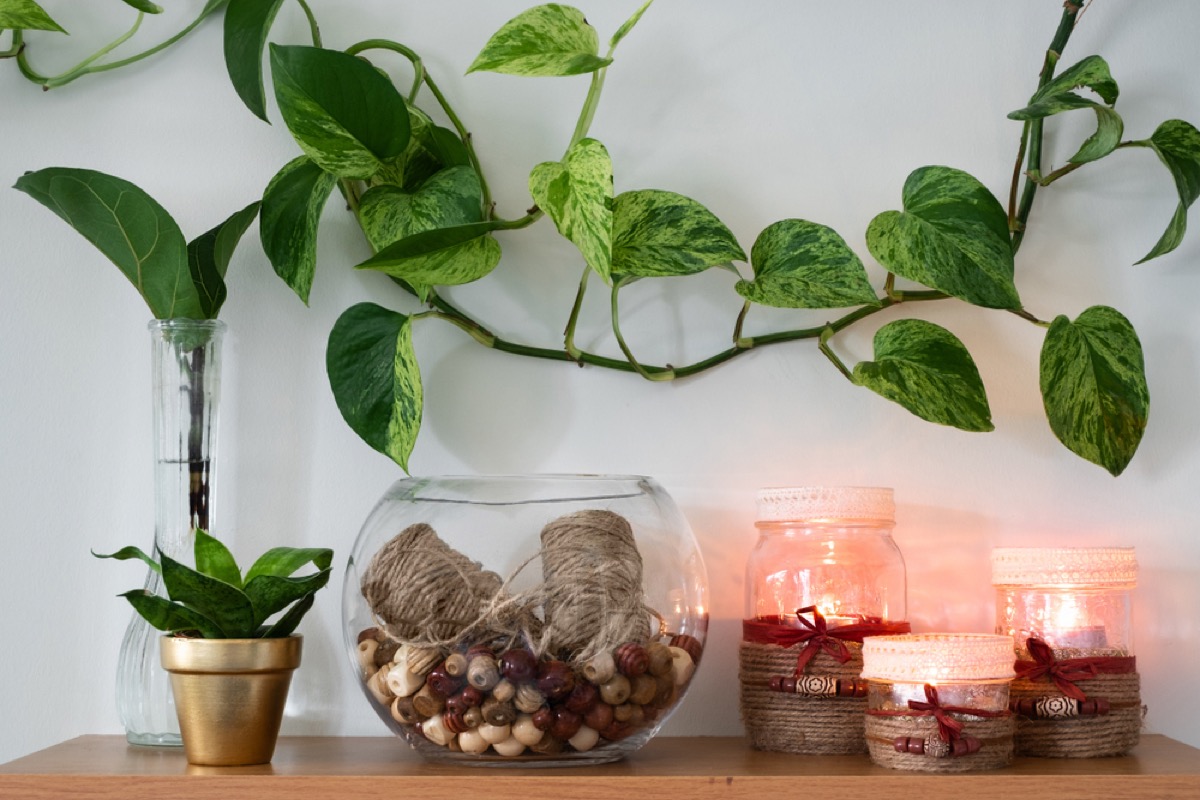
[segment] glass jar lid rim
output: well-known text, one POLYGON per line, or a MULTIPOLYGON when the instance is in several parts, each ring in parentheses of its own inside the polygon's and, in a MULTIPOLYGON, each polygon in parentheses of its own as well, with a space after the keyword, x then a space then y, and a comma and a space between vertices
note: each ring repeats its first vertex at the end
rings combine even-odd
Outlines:
POLYGON ((1023 547, 999 547, 992 550, 992 584, 998 586, 1083 586, 1134 587, 1137 580, 1138 566, 1134 547, 1071 547, 1049 548, 1023 547))
POLYGON ((811 486, 807 487, 774 487, 759 489, 756 499, 759 522, 860 520, 893 523, 895 518, 894 490, 886 487, 836 486, 811 486))
POLYGON ((959 633, 925 633, 866 637, 863 644, 863 678, 918 683, 935 683, 941 680, 968 681, 1002 680, 1014 677, 1015 650, 1012 637, 1007 635, 959 633))

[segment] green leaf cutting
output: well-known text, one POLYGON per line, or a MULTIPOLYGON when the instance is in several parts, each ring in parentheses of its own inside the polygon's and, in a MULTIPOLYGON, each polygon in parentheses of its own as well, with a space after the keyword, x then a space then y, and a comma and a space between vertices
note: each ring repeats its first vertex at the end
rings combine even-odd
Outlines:
POLYGON ((751 259, 755 276, 753 281, 738 281, 736 291, 747 299, 763 305, 788 308, 837 308, 863 304, 879 306, 879 301, 869 282, 862 262, 837 233, 830 228, 804 220, 790 219, 774 223, 761 233, 752 248, 751 259))
POLYGON ((471 65, 467 72, 490 71, 520 76, 547 77, 576 75, 593 72, 611 63, 611 58, 600 58, 598 36, 581 11, 573 7, 551 3, 528 9, 506 23, 487 43, 471 65))

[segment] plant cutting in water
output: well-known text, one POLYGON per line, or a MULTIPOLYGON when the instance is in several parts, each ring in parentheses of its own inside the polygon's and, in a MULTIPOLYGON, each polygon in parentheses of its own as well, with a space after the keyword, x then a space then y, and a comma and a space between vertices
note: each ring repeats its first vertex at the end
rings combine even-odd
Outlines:
POLYGON ((227 547, 202 529, 195 532, 195 570, 163 554, 157 562, 135 546, 129 546, 109 555, 92 553, 99 558, 140 559, 161 576, 169 598, 165 598, 141 588, 121 594, 149 624, 158 630, 210 639, 278 638, 290 636, 313 604, 316 592, 326 585, 330 577, 333 551, 325 548, 274 548, 266 552, 243 574, 227 547), (294 573, 311 563, 318 571, 295 578, 294 573), (268 624, 268 619, 282 612, 282 616, 268 624))
MULTIPOLYGON (((1040 388, 1050 429, 1070 451, 1119 475, 1135 454, 1148 420, 1149 395, 1140 343, 1131 323, 1113 307, 1093 306, 1074 318, 1042 319, 1026 308, 1014 280, 1015 264, 1038 190, 1123 148, 1148 148, 1168 168, 1179 197, 1176 213, 1143 261, 1172 252, 1184 237, 1187 210, 1200 194, 1200 131, 1183 120, 1166 120, 1145 138, 1125 138, 1124 122, 1114 109, 1119 90, 1103 58, 1093 55, 1056 70, 1082 6, 1068 0, 1028 104, 1008 115, 1022 126, 1007 204, 964 171, 934 164, 913 170, 902 189, 902 210, 883 211, 867 225, 867 250, 887 272, 881 288, 873 286, 861 259, 834 230, 809 220, 781 219, 760 232, 747 255, 731 231, 699 202, 669 191, 650 189, 613 194, 613 164, 603 144, 588 134, 615 50, 651 4, 642 5, 611 37, 606 52, 580 10, 559 4, 538 5, 507 22, 487 43, 467 71, 491 71, 520 76, 589 76, 590 88, 563 155, 533 167, 528 186, 533 205, 523 217, 500 217, 467 127, 416 52, 395 40, 366 39, 341 51, 323 48, 316 19, 306 4, 313 46, 270 45, 271 80, 280 113, 303 154, 281 168, 263 193, 260 222, 261 243, 277 274, 307 303, 316 267, 316 243, 321 209, 337 187, 376 253, 357 267, 384 272, 427 307, 407 314, 365 302, 345 311, 330 333, 326 367, 338 406, 352 430, 406 469, 421 425, 423 393, 411 327, 428 318, 450 323, 486 347, 508 353, 630 372, 656 382, 689 377, 766 345, 809 339, 851 383, 871 390, 924 419, 969 431, 993 430, 989 400, 974 362, 962 340, 941 326, 914 318, 888 322, 875 333, 873 359, 848 366, 832 347, 837 333, 883 310, 909 303, 954 300, 1011 314, 1046 330, 1040 358, 1040 388), (479 315, 454 303, 445 288, 485 279, 501 260, 500 234, 530 226, 545 216, 577 247, 584 265, 562 342, 535 345, 499 337, 479 315), (643 364, 621 332, 620 292, 638 280, 695 275, 715 267, 727 269, 743 304, 732 324, 730 348, 683 366, 643 364), (1043 130, 1048 118, 1080 109, 1092 111, 1097 127, 1060 169, 1044 171, 1043 130), (574 339, 589 281, 603 283, 610 299, 612 338, 622 357, 583 350, 574 339), (745 322, 755 307, 845 310, 822 325, 746 336, 745 322), (398 53, 411 63, 411 80, 401 86, 364 58, 371 51, 398 53), (898 277, 918 288, 897 288, 898 277)), ((234 87, 252 113, 267 118, 262 58, 281 0, 230 0, 225 13, 225 63, 234 87)), ((121 224, 138 225, 146 212, 133 208, 121 224)))

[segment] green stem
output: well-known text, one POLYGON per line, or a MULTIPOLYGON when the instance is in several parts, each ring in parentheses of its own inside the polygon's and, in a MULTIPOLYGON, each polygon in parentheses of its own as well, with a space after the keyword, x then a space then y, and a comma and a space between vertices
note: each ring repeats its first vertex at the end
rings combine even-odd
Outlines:
POLYGON ((586 136, 594 119, 604 85, 607 68, 601 68, 593 73, 586 98, 566 152, 586 136))
POLYGON ((1081 162, 1077 163, 1071 163, 1042 177, 1031 176, 1031 179, 1040 186, 1046 186, 1090 162, 1081 162))
POLYGON ((574 336, 576 327, 581 311, 587 285, 591 272, 591 268, 585 265, 571 312, 566 326, 564 330, 564 345, 567 353, 577 359, 581 351, 574 345, 574 336))
POLYGON ((1017 214, 1017 205, 1018 187, 1022 172, 1022 168, 1027 149, 1031 127, 1030 122, 1026 121, 1023 126, 1022 134, 1015 163, 1010 187, 1008 207, 1008 224, 1010 236, 1016 233, 1018 229, 1017 214))
POLYGON ((639 363, 625 341, 620 329, 619 320, 618 298, 620 289, 625 284, 618 282, 613 285, 611 293, 611 326, 618 345, 628 361, 643 378, 653 381, 669 381, 675 378, 674 372, 669 366, 664 368, 656 367, 645 367, 639 363))
MULTIPOLYGON (((1044 119, 1029 121, 1028 156, 1026 164, 1027 177, 1014 220, 1009 225, 1014 229, 1012 235, 1012 250, 1015 255, 1023 240, 1038 184, 1032 176, 1040 176, 1041 170, 1044 119)), ((1039 91, 1052 80, 1055 67, 1072 33, 1076 19, 1081 7, 1071 0, 1067 0, 1058 28, 1046 54, 1038 86, 1039 91)), ((1014 176, 1014 182, 1018 180, 1018 176, 1014 176)))
POLYGON ((742 338, 742 334, 744 323, 752 304, 748 299, 744 304, 738 315, 736 320, 732 338, 735 347, 741 347, 748 348, 752 345, 742 338))
POLYGON ((425 81, 427 77, 421 57, 410 48, 390 40, 378 39, 369 39, 355 44, 345 50, 346 54, 355 55, 361 52, 372 49, 382 49, 400 54, 410 62, 414 70, 414 79, 409 94, 408 100, 410 104, 414 101, 421 86, 425 81))
POLYGON ((1042 320, 1026 310, 1022 308, 1020 309, 1008 309, 1009 313, 1021 318, 1041 327, 1046 328, 1050 328, 1050 323, 1042 320))
POLYGON ((128 40, 139 30, 144 16, 144 12, 139 11, 132 27, 123 34, 112 41, 71 68, 57 76, 43 76, 36 72, 29 66, 25 49, 17 54, 18 63, 22 72, 29 80, 42 85, 45 90, 66 84, 89 72, 98 71, 102 68, 90 68, 90 65, 128 40))
POLYGON ((9 49, 4 51, 0 51, 0 59, 12 57, 18 54, 22 47, 22 43, 20 35, 23 31, 17 30, 12 31, 11 45, 9 49))
POLYGON ((319 26, 315 17, 311 9, 306 0, 297 0, 307 18, 314 47, 322 48, 322 41, 319 26))
POLYGON ((853 374, 828 345, 828 341, 833 336, 835 332, 832 327, 826 326, 822 331, 818 340, 818 348, 835 366, 847 379, 853 382, 853 374))
POLYGON ((453 126, 464 144, 470 164, 479 177, 481 189, 482 203, 485 210, 485 217, 490 217, 492 213, 492 196, 481 165, 473 144, 472 135, 463 124, 444 95, 428 73, 424 73, 424 82, 429 88, 453 126))

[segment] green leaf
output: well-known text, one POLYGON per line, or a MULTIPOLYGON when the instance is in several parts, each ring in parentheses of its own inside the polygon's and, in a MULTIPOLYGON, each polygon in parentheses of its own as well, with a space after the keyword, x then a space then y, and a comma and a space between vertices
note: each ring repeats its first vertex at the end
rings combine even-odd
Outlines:
POLYGON ((437 172, 415 191, 408 192, 394 186, 376 186, 364 193, 360 200, 359 220, 369 241, 376 250, 381 250, 402 239, 424 231, 469 224, 482 220, 482 194, 478 175, 469 166, 457 166, 437 172))
POLYGON ((610 39, 610 51, 614 49, 636 25, 644 14, 649 8, 654 0, 646 0, 646 2, 628 19, 622 24, 610 39))
POLYGON ((508 22, 488 41, 467 72, 490 71, 520 76, 545 77, 577 75, 593 72, 608 65, 612 60, 598 56, 598 36, 581 11, 573 7, 550 3, 526 10, 508 22))
POLYGON ((32 0, 0 0, 0 30, 42 30, 66 33, 64 29, 56 22, 50 16, 42 7, 32 0))
POLYGON ((436 125, 418 108, 409 106, 411 130, 410 141, 404 152, 398 156, 383 163, 380 169, 369 181, 370 185, 389 184, 413 192, 436 173, 448 167, 468 165, 470 161, 464 144, 455 132, 436 125))
POLYGON ((299 578, 260 575, 246 582, 245 592, 252 602, 255 612, 255 628, 261 625, 271 616, 283 610, 293 603, 316 592, 327 584, 332 572, 332 568, 327 568, 317 573, 299 578))
POLYGON ((1169 225, 1151 251, 1137 263, 1142 263, 1172 251, 1181 243, 1186 231, 1187 211, 1200 195, 1200 131, 1185 121, 1179 120, 1168 120, 1159 126, 1149 140, 1138 141, 1133 144, 1151 148, 1170 172, 1175 183, 1179 197, 1179 203, 1169 225))
POLYGON ((1137 449, 1148 421, 1149 399, 1142 349, 1134 328, 1123 315, 1110 307, 1096 306, 1084 311, 1073 323, 1064 315, 1056 318, 1047 332, 1041 353, 1040 384, 1046 414, 1051 428, 1059 440, 1074 453, 1105 468, 1115 476, 1124 471, 1137 449))
POLYGON ((370 446, 394 459, 405 471, 420 428, 423 400, 420 374, 412 343, 412 319, 370 303, 362 303, 352 307, 341 315, 330 334, 326 357, 328 375, 337 405, 347 423, 370 446))
POLYGON ((184 237, 175 221, 153 198, 128 181, 92 170, 65 168, 49 168, 24 174, 14 186, 42 203, 90 241, 122 271, 136 287, 157 319, 183 318, 202 319, 206 316, 190 274, 184 237))
POLYGON ((571 147, 563 161, 542 163, 536 166, 530 176, 529 189, 537 205, 551 217, 561 235, 573 242, 583 255, 588 265, 607 282, 611 283, 613 227, 613 178, 611 161, 605 147, 597 140, 585 138, 571 147))
POLYGON ((161 558, 163 583, 171 600, 181 603, 211 620, 220 630, 223 638, 249 638, 255 629, 254 610, 249 598, 239 588, 191 569, 163 554, 161 558))
POLYGON ((302 548, 278 547, 267 551, 253 564, 246 574, 245 579, 247 583, 259 576, 288 577, 307 564, 311 563, 319 570, 327 569, 332 565, 333 551, 327 548, 302 548))
POLYGON ((256 201, 232 215, 226 220, 188 244, 187 249, 189 267, 205 316, 211 319, 216 318, 227 296, 227 291, 224 279, 234 251, 240 239, 258 214, 260 203, 256 201))
POLYGON ((403 281, 418 289, 435 285, 458 285, 475 281, 489 274, 499 262, 501 255, 499 243, 489 234, 499 226, 494 222, 489 221, 423 231, 400 240, 382 250, 375 256, 359 264, 356 268, 377 270, 403 281))
POLYGON ((225 545, 203 530, 197 529, 195 533, 194 555, 198 573, 202 574, 238 588, 242 588, 242 576, 234 557, 225 545))
POLYGON ((138 614, 144 618, 152 627, 165 632, 199 631, 203 637, 212 639, 225 638, 219 626, 199 612, 142 589, 137 589, 118 595, 127 599, 138 614))
POLYGON ((1008 309, 1021 307, 1013 279, 1014 267, 1006 212, 997 199, 977 180, 965 172, 941 166, 927 166, 916 170, 907 178, 903 191, 903 212, 887 211, 872 219, 867 232, 867 244, 872 255, 890 272, 983 307, 1008 309))
POLYGON ((1068 160, 1072 163, 1085 163, 1099 159, 1113 152, 1119 144, 1124 131, 1122 118, 1111 108, 1071 93, 1047 97, 1023 109, 1010 113, 1008 118, 1020 120, 1040 119, 1066 111, 1082 108, 1092 108, 1097 116, 1097 131, 1083 143, 1078 151, 1068 160))
POLYGON ((838 308, 859 305, 879 305, 879 301, 869 282, 863 263, 837 233, 828 227, 800 219, 787 219, 772 224, 761 233, 752 248, 751 260, 755 276, 753 281, 738 281, 736 291, 748 300, 768 306, 791 308, 838 308))
POLYGON ((321 212, 336 183, 336 178, 323 170, 306 157, 302 156, 285 165, 272 179, 264 193, 260 216, 260 236, 263 247, 275 271, 296 293, 307 304, 315 270, 317 233, 321 212))
POLYGON ((135 9, 145 13, 154 14, 162 13, 163 8, 148 0, 121 0, 127 5, 135 9))
POLYGON ((145 563, 155 572, 161 574, 161 568, 158 563, 140 549, 134 546, 127 546, 116 552, 109 554, 101 554, 91 551, 95 558, 122 560, 139 559, 145 563))
POLYGON ((267 122, 266 103, 262 62, 268 34, 283 0, 229 0, 224 20, 224 54, 227 71, 235 90, 244 103, 256 116, 267 122))
POLYGON ((682 195, 660 190, 628 191, 616 197, 613 204, 612 253, 611 273, 625 277, 654 277, 690 275, 733 260, 745 260, 746 256, 732 233, 714 214, 697 202, 682 195))
POLYGON ((1097 94, 1109 105, 1114 104, 1118 98, 1119 91, 1116 83, 1111 76, 1107 63, 1098 55, 1089 56, 1062 72, 1034 94, 1029 102, 1036 103, 1048 97, 1059 95, 1077 88, 1089 88, 1097 94))
POLYGON ((315 594, 309 594, 297 603, 273 625, 261 634, 261 638, 283 638, 291 635, 307 612, 311 609, 315 601, 315 594))
POLYGON ((953 334, 941 327, 922 320, 906 319, 890 323, 879 330, 874 337, 875 361, 858 363, 853 370, 853 382, 903 406, 921 419, 969 431, 990 431, 994 429, 985 390, 976 367, 967 349, 953 334))
POLYGON ((342 52, 307 46, 283 46, 272 44, 270 48, 273 79, 277 101, 284 120, 303 151, 326 171, 343 178, 367 179, 380 169, 382 162, 400 155, 410 142, 410 126, 406 104, 390 81, 365 60, 342 52))

